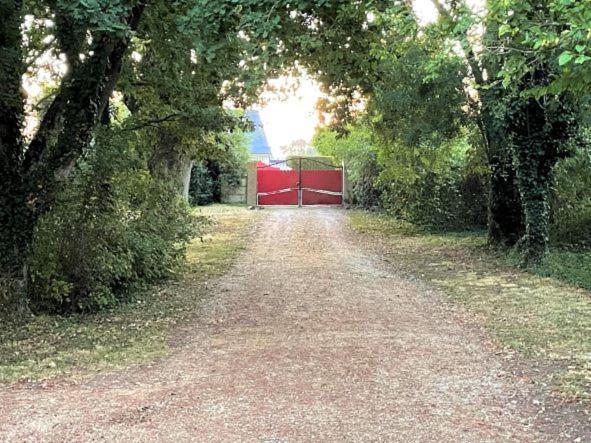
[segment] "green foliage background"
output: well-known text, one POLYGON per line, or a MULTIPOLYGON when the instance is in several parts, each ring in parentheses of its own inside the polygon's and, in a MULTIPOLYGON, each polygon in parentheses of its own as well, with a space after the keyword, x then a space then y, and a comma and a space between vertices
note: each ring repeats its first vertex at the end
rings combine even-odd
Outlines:
POLYGON ((231 189, 239 185, 246 173, 246 165, 249 159, 248 142, 248 136, 243 132, 238 130, 229 134, 221 134, 217 136, 220 153, 214 157, 197 161, 193 166, 189 190, 189 202, 193 205, 198 206, 221 202, 223 188, 231 189))
POLYGON ((145 154, 147 141, 121 132, 105 130, 98 134, 95 148, 82 161, 70 184, 59 196, 55 207, 40 219, 36 229, 29 261, 31 306, 35 310, 64 312, 75 311, 92 311, 109 307, 124 299, 132 289, 137 289, 171 276, 181 269, 186 245, 206 225, 206 220, 196 217, 171 184, 155 179, 150 175, 145 154))

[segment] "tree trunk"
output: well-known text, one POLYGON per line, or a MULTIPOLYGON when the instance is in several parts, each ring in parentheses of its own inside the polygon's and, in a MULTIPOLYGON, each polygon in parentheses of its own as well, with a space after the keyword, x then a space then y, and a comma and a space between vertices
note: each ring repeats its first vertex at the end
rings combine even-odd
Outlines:
POLYGON ((164 125, 157 128, 154 147, 150 158, 148 164, 151 174, 156 178, 163 181, 173 182, 180 193, 182 193, 185 161, 180 150, 180 139, 173 129, 164 125))
POLYGON ((522 236, 524 231, 523 213, 510 142, 506 135, 506 124, 504 116, 500 117, 494 111, 494 106, 500 98, 501 91, 490 89, 482 92, 481 97, 482 105, 480 119, 480 125, 485 141, 487 159, 489 170, 488 220, 488 240, 490 244, 497 245, 512 246, 516 244, 522 236))
POLYGON ((149 168, 152 175, 159 180, 170 183, 174 188, 181 195, 187 200, 189 199, 189 190, 192 170, 194 162, 188 159, 186 154, 183 151, 179 137, 174 130, 164 126, 157 127, 156 143, 153 150, 152 155, 148 163, 149 168))
POLYGON ((488 239, 491 244, 510 246, 515 245, 519 240, 523 234, 524 230, 522 207, 516 183, 515 171, 511 162, 504 160, 493 159, 489 164, 491 170, 489 195, 488 204, 488 239))
MULTIPOLYGON (((84 63, 76 63, 71 75, 61 87, 60 91, 42 121, 38 134, 25 155, 21 133, 24 113, 24 102, 21 92, 22 75, 25 69, 23 61, 21 27, 23 19, 23 1, 0 0, 0 271, 11 274, 24 295, 27 271, 25 264, 36 220, 49 209, 57 193, 78 159, 88 146, 99 117, 102 113, 114 88, 129 41, 129 37, 97 36, 93 54, 84 63), (53 144, 49 134, 57 134, 57 142, 53 144)), ((127 21, 131 30, 136 30, 146 2, 141 0, 131 11, 127 21)))
POLYGON ((24 99, 21 90, 22 76, 25 69, 23 60, 21 27, 23 18, 23 1, 0 0, 0 313, 10 313, 11 317, 20 316, 28 311, 24 286, 26 270, 25 263, 25 254, 30 225, 24 192, 21 162, 24 146, 21 131, 24 115, 24 99))
POLYGON ((22 38, 20 29, 22 22, 22 1, 0 0, 0 269, 13 272, 22 266, 22 252, 24 239, 23 232, 23 226, 26 216, 26 212, 21 169, 21 159, 23 151, 23 142, 21 134, 24 114, 24 102, 21 90, 21 80, 24 69, 22 49, 22 38))
POLYGON ((189 190, 190 186, 191 176, 192 169, 194 165, 194 161, 189 161, 185 163, 182 180, 183 185, 182 194, 183 198, 188 201, 189 199, 189 190))
MULTIPOLYGON (((504 88, 496 83, 498 74, 504 62, 497 53, 486 51, 482 54, 480 64, 476 59, 470 45, 469 59, 473 60, 470 66, 474 74, 476 83, 480 88, 480 126, 485 139, 486 153, 489 170, 488 221, 488 243, 495 245, 512 246, 516 244, 522 236, 524 231, 523 209, 522 208, 510 142, 506 134, 507 130, 508 118, 504 103, 507 92, 504 88)), ((489 20, 486 24, 483 40, 484 46, 497 46, 499 42, 498 24, 493 20, 489 20)))
MULTIPOLYGON (((569 151, 563 151, 563 145, 569 138, 578 125, 576 115, 576 104, 567 97, 548 97, 544 99, 521 99, 514 110, 509 128, 512 138, 519 189, 525 216, 525 234, 520 242, 524 265, 535 264, 543 258, 548 249, 550 220, 549 195, 553 179, 553 169, 559 159, 569 155, 569 151)), ((541 70, 532 75, 533 80, 547 78, 547 72, 541 70)))
POLYGON ((550 215, 549 214, 549 190, 552 179, 552 167, 547 167, 547 157, 538 154, 544 152, 544 146, 538 146, 525 143, 519 143, 515 146, 518 168, 518 180, 525 217, 525 233, 520 243, 523 255, 523 264, 526 265, 538 263, 544 256, 548 248, 550 215))

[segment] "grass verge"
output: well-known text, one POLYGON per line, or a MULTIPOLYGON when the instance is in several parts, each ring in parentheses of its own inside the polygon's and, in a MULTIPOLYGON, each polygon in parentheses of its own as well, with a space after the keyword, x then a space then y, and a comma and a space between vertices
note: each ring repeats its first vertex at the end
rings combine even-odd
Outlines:
POLYGON ((214 222, 207 235, 192 242, 187 253, 187 272, 178 279, 138 294, 133 301, 94 315, 52 316, 36 316, 25 323, 0 325, 0 382, 43 379, 63 375, 83 374, 88 372, 115 368, 150 360, 164 355, 169 351, 168 340, 175 326, 189 319, 194 314, 196 306, 207 294, 201 283, 225 273, 238 253, 244 247, 249 230, 257 215, 243 207, 214 205, 199 210, 202 214, 210 216, 214 222))
POLYGON ((437 234, 424 233, 412 226, 383 215, 352 211, 348 213, 350 225, 357 231, 367 235, 379 244, 385 259, 404 274, 415 276, 432 284, 452 299, 478 314, 502 345, 530 357, 550 362, 553 369, 552 382, 558 394, 572 400, 591 401, 591 294, 586 290, 559 280, 560 272, 570 277, 566 280, 577 283, 576 275, 582 274, 574 256, 564 263, 558 255, 550 255, 549 260, 531 272, 525 272, 511 266, 506 256, 487 247, 484 232, 437 234), (553 265, 552 259, 562 264, 562 268, 553 265), (578 269, 574 275, 569 269, 578 269), (554 276, 545 277, 536 273, 554 276))

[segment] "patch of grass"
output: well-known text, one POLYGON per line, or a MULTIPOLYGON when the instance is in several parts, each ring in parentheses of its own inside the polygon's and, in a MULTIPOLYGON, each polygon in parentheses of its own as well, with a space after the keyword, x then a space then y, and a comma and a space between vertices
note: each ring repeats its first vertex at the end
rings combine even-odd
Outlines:
POLYGON ((544 276, 557 278, 566 282, 577 285, 586 289, 591 290, 591 251, 581 250, 583 251, 572 251, 561 249, 552 249, 542 263, 534 268, 533 271, 538 274, 544 276))
POLYGON ((386 260, 403 273, 421 278, 439 288, 452 300, 465 306, 480 316, 502 345, 528 356, 551 362, 556 369, 553 375, 553 382, 558 393, 572 399, 591 400, 591 294, 586 290, 559 280, 558 278, 587 287, 587 282, 591 277, 579 262, 581 254, 555 252, 539 267, 529 272, 511 266, 505 252, 492 250, 487 247, 485 234, 476 232, 443 234, 432 234, 418 230, 383 215, 352 211, 348 213, 350 225, 357 231, 368 234, 380 246, 386 260))
POLYGON ((224 273, 245 244, 249 229, 258 214, 243 207, 216 205, 196 210, 212 218, 213 224, 206 235, 193 241, 187 252, 187 272, 178 279, 136 294, 132 301, 110 310, 91 315, 55 316, 36 316, 23 323, 0 324, 0 382, 10 382, 27 379, 34 380, 64 375, 81 374, 120 367, 149 360, 165 355, 169 351, 168 341, 175 326, 190 319, 199 303, 207 294, 201 283, 224 273))

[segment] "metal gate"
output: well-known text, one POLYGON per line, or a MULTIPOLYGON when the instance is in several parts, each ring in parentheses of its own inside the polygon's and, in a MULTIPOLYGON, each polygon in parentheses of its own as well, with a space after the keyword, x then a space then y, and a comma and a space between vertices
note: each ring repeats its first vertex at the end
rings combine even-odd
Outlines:
POLYGON ((343 168, 335 166, 312 157, 299 157, 293 159, 273 162, 266 164, 260 162, 257 166, 257 205, 265 206, 280 205, 296 205, 300 206, 315 205, 343 205, 343 168))

